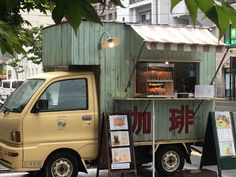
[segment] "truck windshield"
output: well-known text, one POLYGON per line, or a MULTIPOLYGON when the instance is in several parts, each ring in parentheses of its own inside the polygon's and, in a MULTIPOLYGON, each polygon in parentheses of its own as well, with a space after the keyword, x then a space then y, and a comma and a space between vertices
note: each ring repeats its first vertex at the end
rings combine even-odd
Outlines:
POLYGON ((3 109, 10 112, 18 112, 18 113, 22 112, 22 111, 32 96, 36 91, 43 83, 46 80, 40 79, 28 79, 30 80, 26 80, 22 85, 18 87, 6 101, 2 108, 3 109))

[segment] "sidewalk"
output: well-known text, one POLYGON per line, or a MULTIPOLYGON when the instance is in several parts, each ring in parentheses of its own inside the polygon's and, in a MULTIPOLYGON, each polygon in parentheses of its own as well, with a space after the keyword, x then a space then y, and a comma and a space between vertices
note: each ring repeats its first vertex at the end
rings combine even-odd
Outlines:
POLYGON ((221 99, 217 99, 216 102, 216 111, 226 111, 235 112, 236 114, 236 100, 229 100, 221 99))

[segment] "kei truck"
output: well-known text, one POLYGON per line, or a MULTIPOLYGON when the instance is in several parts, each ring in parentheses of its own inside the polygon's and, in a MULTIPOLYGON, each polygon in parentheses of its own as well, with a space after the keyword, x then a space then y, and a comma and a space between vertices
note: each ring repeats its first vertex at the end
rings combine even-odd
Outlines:
POLYGON ((168 175, 183 168, 185 162, 190 162, 191 145, 198 145, 203 143, 208 113, 215 110, 215 100, 211 92, 201 96, 201 92, 196 95, 196 85, 209 85, 216 69, 216 53, 222 51, 225 47, 205 28, 180 27, 153 25, 130 24, 111 22, 105 22, 101 25, 83 20, 76 34, 68 23, 46 27, 43 31, 43 65, 46 72, 28 79, 12 93, 1 109, 0 120, 0 164, 5 166, 14 171, 40 172, 46 177, 76 177, 79 172, 87 172, 87 164, 96 163, 100 141, 99 136, 101 129, 101 119, 104 112, 128 112, 131 118, 134 147, 137 165, 151 162, 155 153, 155 167, 158 173, 168 175), (115 47, 111 48, 110 42, 114 42, 115 47), (113 36, 117 37, 114 41, 113 36))

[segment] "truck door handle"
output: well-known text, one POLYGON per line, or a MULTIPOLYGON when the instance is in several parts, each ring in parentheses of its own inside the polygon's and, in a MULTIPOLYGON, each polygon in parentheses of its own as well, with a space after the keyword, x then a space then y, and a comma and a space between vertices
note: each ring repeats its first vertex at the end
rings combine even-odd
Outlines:
POLYGON ((88 115, 84 115, 86 116, 82 116, 82 120, 87 121, 91 120, 92 118, 92 116, 88 115))

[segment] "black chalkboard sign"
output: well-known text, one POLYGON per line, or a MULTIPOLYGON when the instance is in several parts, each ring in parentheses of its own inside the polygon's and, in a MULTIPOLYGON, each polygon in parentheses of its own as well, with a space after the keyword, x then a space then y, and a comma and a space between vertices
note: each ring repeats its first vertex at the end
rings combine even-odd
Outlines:
MULTIPOLYGON (((135 177, 137 177, 136 164, 135 160, 134 147, 132 137, 131 126, 131 122, 129 114, 119 114, 115 113, 111 114, 112 113, 108 113, 104 115, 103 125, 104 129, 103 127, 101 134, 102 135, 101 140, 105 139, 105 141, 101 147, 100 153, 102 149, 106 149, 107 163, 108 172, 110 177, 112 176, 112 173, 120 174, 129 173, 133 173, 135 177)), ((97 175, 98 177, 100 168, 98 165, 97 175)), ((99 160, 98 162, 100 163, 103 161, 99 160)))
POLYGON ((236 169, 236 162, 235 129, 235 125, 233 115, 231 112, 210 112, 209 115, 206 130, 203 149, 200 167, 201 168, 204 166, 213 165, 217 165, 218 167, 220 177, 221 175, 221 170, 234 169, 236 169))

